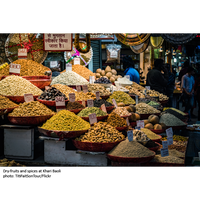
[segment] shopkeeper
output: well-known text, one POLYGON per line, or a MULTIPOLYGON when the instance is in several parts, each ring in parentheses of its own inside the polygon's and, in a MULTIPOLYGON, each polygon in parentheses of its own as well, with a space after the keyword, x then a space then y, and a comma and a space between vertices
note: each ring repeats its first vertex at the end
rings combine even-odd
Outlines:
POLYGON ((134 67, 134 62, 130 56, 125 56, 123 59, 123 68, 125 69, 124 73, 126 74, 124 75, 128 75, 130 76, 130 80, 137 83, 138 85, 140 82, 140 76, 138 72, 134 67))

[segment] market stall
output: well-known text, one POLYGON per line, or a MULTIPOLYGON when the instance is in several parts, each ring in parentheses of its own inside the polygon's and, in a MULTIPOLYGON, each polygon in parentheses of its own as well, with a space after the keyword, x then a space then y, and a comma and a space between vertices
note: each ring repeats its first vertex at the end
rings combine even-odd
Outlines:
MULTIPOLYGON (((8 159, 34 161, 38 155, 43 157, 43 162, 50 165, 111 166, 184 166, 188 138, 176 135, 177 131, 186 130, 187 124, 187 114, 173 108, 166 107, 169 98, 165 95, 149 88, 131 81, 129 76, 118 75, 117 70, 107 66, 104 71, 100 68, 93 72, 87 68, 93 54, 90 44, 90 34, 86 34, 85 42, 79 41, 79 34, 75 35, 73 44, 73 37, 66 34, 56 34, 52 40, 52 34, 45 34, 44 39, 40 37, 35 42, 33 35, 15 35, 10 36, 6 48, 12 60, 0 68, 0 96, 1 132, 4 136, 4 151, 0 166, 20 165, 14 162, 9 164, 8 159), (65 51, 65 67, 63 71, 52 78, 52 72, 57 68, 59 63, 53 63, 47 67, 34 59, 34 52, 48 53, 50 51, 65 51), (15 52, 22 47, 26 49, 24 58, 20 58, 20 49, 16 60, 15 52), (44 40, 45 48, 33 49, 35 43, 44 40), (56 45, 56 36, 58 41, 63 41, 62 45, 56 45), (31 41, 26 41, 28 37, 33 37, 31 41)), ((145 52, 150 42, 150 34, 138 34, 132 35, 116 34, 119 41, 129 46, 139 53, 145 52), (136 45, 142 45, 141 49, 136 45)), ((120 48, 112 46, 107 58, 118 63, 120 56, 120 48)))

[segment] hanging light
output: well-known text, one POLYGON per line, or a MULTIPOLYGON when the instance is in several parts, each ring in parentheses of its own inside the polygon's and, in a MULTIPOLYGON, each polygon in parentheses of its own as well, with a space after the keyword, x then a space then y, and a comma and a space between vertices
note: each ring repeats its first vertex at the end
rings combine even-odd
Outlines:
POLYGON ((159 52, 163 52, 162 45, 161 48, 160 47, 159 52))
POLYGON ((175 49, 174 51, 173 49, 172 55, 176 55, 175 49))

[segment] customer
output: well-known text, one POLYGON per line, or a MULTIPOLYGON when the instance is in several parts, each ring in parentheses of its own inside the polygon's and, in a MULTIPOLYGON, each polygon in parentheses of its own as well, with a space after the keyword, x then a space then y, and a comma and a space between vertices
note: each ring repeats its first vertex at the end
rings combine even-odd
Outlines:
POLYGON ((170 64, 166 63, 168 64, 165 64, 165 66, 168 72, 168 80, 165 93, 169 98, 169 100, 167 104, 167 107, 172 107, 173 93, 175 85, 175 77, 174 73, 171 72, 170 68, 170 64))
POLYGON ((186 74, 188 69, 190 66, 189 62, 190 61, 186 60, 183 65, 182 68, 179 73, 178 80, 181 81, 182 81, 182 77, 186 74))
POLYGON ((194 90, 194 94, 195 94, 198 105, 198 121, 200 121, 200 67, 197 74, 197 77, 195 81, 194 90))
POLYGON ((134 62, 130 56, 125 56, 123 59, 123 68, 125 69, 124 73, 126 74, 124 75, 128 75, 130 76, 130 80, 137 83, 138 85, 140 82, 140 76, 137 70, 135 69, 134 68, 134 62))
POLYGON ((147 78, 146 85, 151 87, 150 88, 150 89, 155 90, 161 93, 164 93, 168 82, 168 74, 167 70, 164 66, 163 64, 163 60, 161 59, 156 59, 154 63, 154 68, 149 71, 147 75, 147 78), (161 69, 164 73, 164 74, 161 73, 161 69))
POLYGON ((193 68, 191 67, 189 67, 186 74, 182 77, 182 81, 183 95, 184 100, 185 104, 185 112, 189 114, 189 121, 191 121, 191 110, 193 106, 194 102, 194 83, 195 83, 193 75, 192 77, 193 68))

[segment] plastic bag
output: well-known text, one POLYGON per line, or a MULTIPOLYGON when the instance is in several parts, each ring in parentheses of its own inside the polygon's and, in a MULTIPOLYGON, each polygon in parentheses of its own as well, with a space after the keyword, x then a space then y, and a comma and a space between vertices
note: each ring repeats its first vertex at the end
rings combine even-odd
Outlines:
POLYGON ((120 64, 120 53, 121 45, 112 44, 108 44, 106 48, 107 48, 107 59, 106 63, 110 63, 117 62, 117 64, 120 64))

